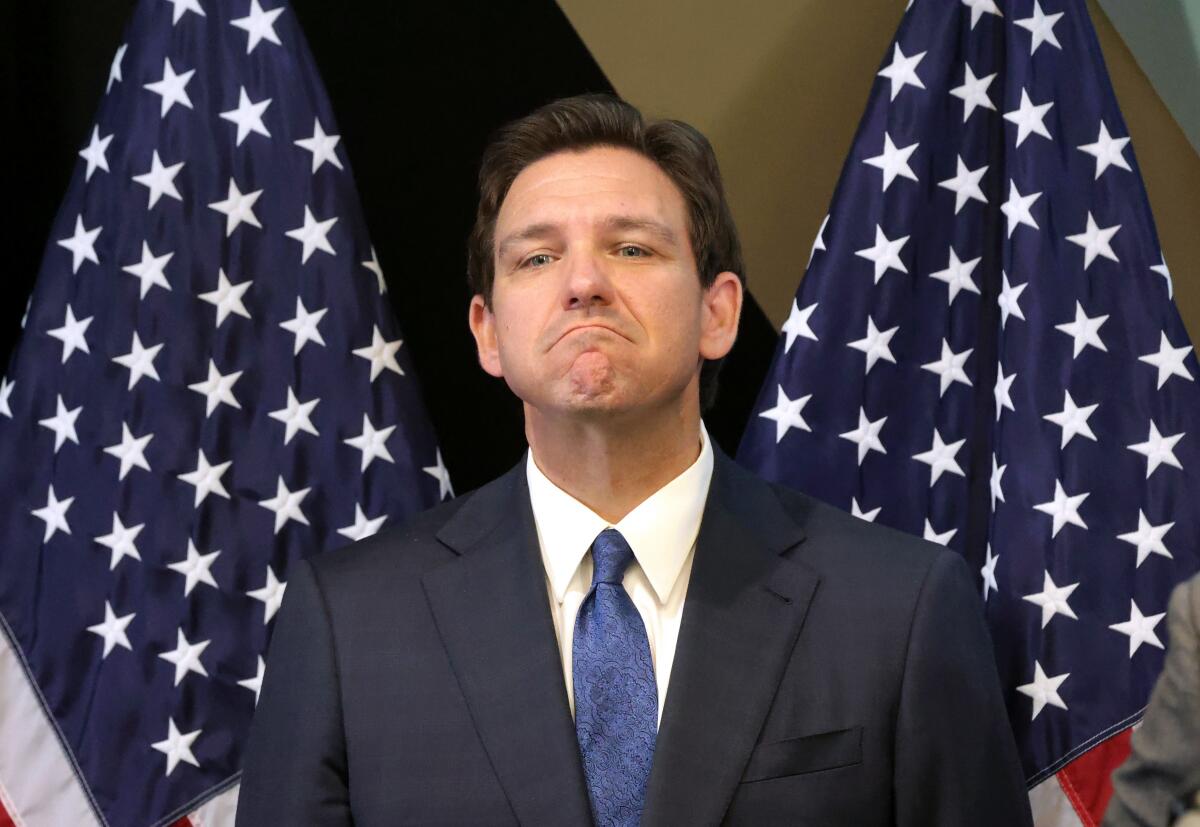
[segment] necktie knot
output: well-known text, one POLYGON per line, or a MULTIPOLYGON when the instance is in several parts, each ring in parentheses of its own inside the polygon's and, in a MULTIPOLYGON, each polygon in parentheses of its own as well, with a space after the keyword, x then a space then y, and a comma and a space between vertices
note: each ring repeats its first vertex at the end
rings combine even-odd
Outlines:
POLYGON ((593 584, 604 583, 619 585, 623 582, 624 573, 635 557, 628 543, 620 532, 613 528, 607 528, 596 537, 592 547, 594 565, 593 584))

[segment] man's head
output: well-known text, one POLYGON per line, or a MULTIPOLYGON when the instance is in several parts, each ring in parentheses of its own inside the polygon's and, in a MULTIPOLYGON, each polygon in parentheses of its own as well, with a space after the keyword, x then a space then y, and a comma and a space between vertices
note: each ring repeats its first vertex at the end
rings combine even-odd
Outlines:
POLYGON ((469 278, 474 291, 470 319, 484 369, 505 380, 527 405, 539 410, 618 413, 692 393, 709 403, 719 362, 733 344, 741 305, 743 268, 740 246, 711 146, 696 129, 677 121, 644 122, 637 109, 610 96, 586 96, 557 101, 504 128, 485 152, 480 173, 480 203, 468 250, 469 278))

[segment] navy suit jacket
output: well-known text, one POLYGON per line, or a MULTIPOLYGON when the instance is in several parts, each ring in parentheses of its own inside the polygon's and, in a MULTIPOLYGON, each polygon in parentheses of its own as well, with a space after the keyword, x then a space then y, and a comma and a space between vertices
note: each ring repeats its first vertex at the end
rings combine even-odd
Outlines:
MULTIPOLYGON (((978 597, 965 561, 943 548, 867 522, 753 476, 717 451, 645 800, 643 825, 819 825, 937 827, 1030 825, 1028 801, 978 597)), ((394 530, 295 565, 273 635, 262 691, 244 757, 237 825, 590 825, 589 801, 551 616, 523 463, 501 478, 394 530)))

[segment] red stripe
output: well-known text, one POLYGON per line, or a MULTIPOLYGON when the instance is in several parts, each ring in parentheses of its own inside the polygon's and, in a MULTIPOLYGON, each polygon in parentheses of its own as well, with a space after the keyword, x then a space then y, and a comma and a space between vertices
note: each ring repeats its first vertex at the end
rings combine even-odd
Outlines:
MULTIPOLYGON (((169 827, 192 827, 192 823, 189 818, 185 816, 172 823, 169 827)), ((1 823, 0 827, 4 827, 1 823)))
POLYGON ((15 823, 5 809, 2 803, 0 803, 0 827, 15 827, 15 823))
POLYGON ((1113 792, 1111 774, 1130 754, 1131 729, 1126 729, 1096 746, 1069 764, 1057 774, 1063 790, 1086 827, 1097 827, 1102 819, 1113 792))

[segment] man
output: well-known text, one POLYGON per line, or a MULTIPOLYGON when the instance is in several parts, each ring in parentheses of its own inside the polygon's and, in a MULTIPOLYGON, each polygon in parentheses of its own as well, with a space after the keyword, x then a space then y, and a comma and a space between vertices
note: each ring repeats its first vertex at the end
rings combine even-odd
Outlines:
POLYGON ((1200 805, 1200 799, 1193 799, 1200 791, 1200 574, 1176 587, 1169 602, 1167 616, 1169 642, 1165 664, 1153 691, 1141 724, 1132 737, 1132 751, 1128 760, 1113 773, 1113 795, 1103 821, 1105 827, 1154 827, 1171 823, 1169 814, 1175 801, 1183 808, 1185 800, 1200 805))
POLYGON ((711 445, 700 418, 718 364, 734 343, 742 300, 740 248, 711 146, 695 129, 678 122, 645 123, 635 108, 607 96, 560 100, 507 127, 485 152, 468 266, 474 290, 469 319, 483 369, 504 380, 524 404, 529 455, 501 478, 396 530, 297 565, 290 577, 245 758, 238 824, 655 825, 1029 825, 1027 799, 976 594, 963 560, 943 549, 863 521, 749 475, 711 445))

